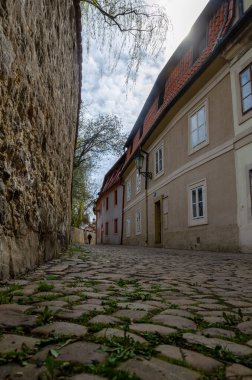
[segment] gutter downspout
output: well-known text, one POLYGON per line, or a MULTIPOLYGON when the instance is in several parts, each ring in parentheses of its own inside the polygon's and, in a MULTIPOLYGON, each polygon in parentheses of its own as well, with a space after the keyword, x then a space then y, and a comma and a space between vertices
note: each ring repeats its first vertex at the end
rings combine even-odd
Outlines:
MULTIPOLYGON (((145 208, 146 212, 145 215, 146 225, 146 229, 145 234, 146 232, 146 236, 145 243, 147 247, 149 242, 148 234, 149 236, 148 221, 148 195, 147 191, 148 187, 148 178, 146 175, 145 180, 145 203, 146 201, 145 208)), ((141 152, 143 152, 146 156, 146 172, 148 172, 149 160, 149 153, 141 149, 141 147, 140 146, 141 152)))

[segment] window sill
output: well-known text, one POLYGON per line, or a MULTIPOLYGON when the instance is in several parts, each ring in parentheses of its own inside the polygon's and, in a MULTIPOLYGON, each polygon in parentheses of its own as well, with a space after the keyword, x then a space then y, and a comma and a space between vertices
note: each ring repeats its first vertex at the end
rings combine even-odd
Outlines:
POLYGON ((208 220, 205 218, 201 218, 203 219, 197 219, 189 221, 188 227, 193 227, 202 225, 206 225, 208 224, 208 220))
POLYGON ((190 147, 189 150, 188 154, 189 156, 193 154, 203 148, 207 146, 208 144, 209 146, 209 143, 208 139, 206 140, 193 148, 190 147))
POLYGON ((157 174, 154 175, 154 180, 158 179, 160 177, 164 174, 164 170, 163 170, 157 174))

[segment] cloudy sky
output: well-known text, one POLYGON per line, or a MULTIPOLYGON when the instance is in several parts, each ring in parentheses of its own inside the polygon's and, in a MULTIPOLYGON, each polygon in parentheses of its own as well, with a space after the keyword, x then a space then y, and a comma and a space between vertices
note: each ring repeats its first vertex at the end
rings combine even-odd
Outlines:
MULTIPOLYGON (((127 92, 125 88, 126 61, 125 56, 120 60, 114 72, 104 71, 104 53, 99 51, 94 44, 90 46, 89 56, 84 55, 83 62, 83 77, 82 98, 88 106, 90 116, 95 116, 102 113, 115 114, 122 120, 125 130, 130 132, 155 81, 159 73, 181 41, 185 38, 193 24, 209 0, 156 0, 155 3, 164 7, 170 20, 172 25, 168 33, 165 52, 161 54, 156 62, 149 58, 140 67, 135 85, 129 86, 127 92)), ((116 158, 106 157, 99 170, 99 173, 94 173, 94 180, 98 181, 100 185, 105 174, 116 160, 116 158)))

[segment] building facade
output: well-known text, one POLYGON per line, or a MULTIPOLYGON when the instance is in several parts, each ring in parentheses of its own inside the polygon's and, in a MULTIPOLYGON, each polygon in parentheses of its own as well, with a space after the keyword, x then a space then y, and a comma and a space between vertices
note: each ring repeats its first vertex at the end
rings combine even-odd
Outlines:
POLYGON ((96 217, 96 240, 98 244, 122 244, 122 238, 123 224, 122 220, 123 212, 123 205, 124 187, 121 181, 121 171, 125 160, 125 156, 122 156, 105 176, 102 187, 97 200, 95 209, 96 217))
POLYGON ((223 1, 211 0, 198 18, 189 35, 180 45, 161 72, 126 142, 126 160, 121 174, 125 189, 123 213, 123 244, 144 245, 184 249, 252 252, 252 78, 252 51, 251 47, 252 33, 252 1, 231 0, 223 1), (134 160, 141 150, 144 160, 144 167, 141 171, 151 173, 151 179, 138 174, 134 160))

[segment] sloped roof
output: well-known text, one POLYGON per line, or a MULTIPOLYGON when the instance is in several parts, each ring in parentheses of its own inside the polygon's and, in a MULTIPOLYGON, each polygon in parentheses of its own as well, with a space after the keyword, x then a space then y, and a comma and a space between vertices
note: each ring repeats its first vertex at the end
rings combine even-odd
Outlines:
POLYGON ((133 158, 139 146, 143 144, 153 130, 168 111, 191 84, 202 72, 219 51, 222 42, 232 27, 235 15, 235 0, 210 0, 209 2, 193 26, 190 33, 181 43, 167 63, 159 75, 148 97, 130 134, 125 145, 129 148, 126 153, 125 170, 133 158), (193 52, 204 29, 207 33, 207 46, 195 61, 193 61, 193 52), (160 93, 164 88, 164 100, 162 106, 158 109, 158 98, 160 93), (140 129, 143 129, 142 136, 140 134, 140 129))
POLYGON ((126 158, 125 152, 119 159, 107 173, 104 178, 100 193, 99 194, 99 198, 100 198, 111 189, 111 188, 120 183, 121 179, 120 175, 125 162, 125 156, 126 158))

